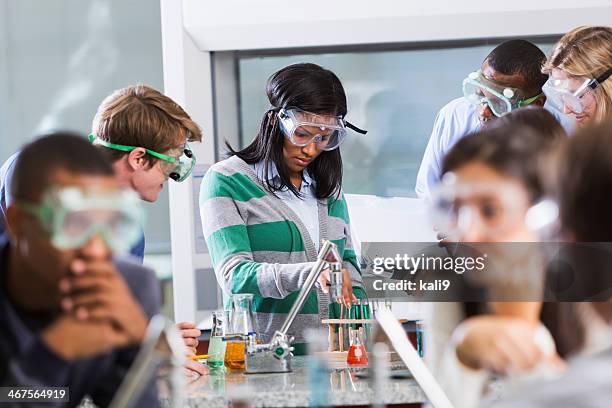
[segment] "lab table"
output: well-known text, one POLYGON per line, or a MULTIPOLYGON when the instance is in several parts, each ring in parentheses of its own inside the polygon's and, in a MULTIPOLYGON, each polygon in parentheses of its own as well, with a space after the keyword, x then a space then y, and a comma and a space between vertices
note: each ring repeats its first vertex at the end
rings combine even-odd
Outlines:
MULTIPOLYGON (((225 371, 224 369, 210 370, 208 375, 204 375, 188 384, 182 406, 187 407, 227 407, 230 401, 236 406, 269 407, 286 407, 309 406, 311 395, 308 384, 307 356, 299 356, 293 358, 293 371, 289 373, 248 374, 238 371, 225 371)), ((328 403, 334 406, 369 406, 377 399, 368 379, 364 378, 351 369, 333 369, 329 374, 330 393, 328 403)), ((389 378, 384 387, 383 401, 375 401, 390 405, 417 407, 428 400, 413 378, 394 379, 389 378)), ((161 400, 162 406, 169 407, 171 402, 162 393, 161 400)))

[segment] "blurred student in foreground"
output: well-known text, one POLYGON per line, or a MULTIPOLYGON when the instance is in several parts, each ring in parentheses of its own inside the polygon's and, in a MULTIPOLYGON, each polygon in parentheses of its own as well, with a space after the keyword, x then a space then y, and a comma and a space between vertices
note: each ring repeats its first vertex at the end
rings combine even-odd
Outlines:
MULTIPOLYGON (((111 166, 99 151, 83 138, 71 134, 57 133, 39 139, 24 148, 17 159, 12 186, 13 201, 7 210, 7 232, 0 236, 0 385, 14 387, 69 387, 70 402, 66 406, 77 406, 85 395, 90 395, 97 406, 108 406, 137 353, 139 344, 144 339, 149 319, 158 312, 160 305, 160 287, 152 271, 134 263, 117 261, 112 254, 129 248, 140 237, 138 196, 132 191, 120 188, 111 166)), ((155 386, 149 384, 138 406, 159 406, 155 386)))
MULTIPOLYGON (((569 140, 559 160, 559 189, 560 215, 565 240, 581 243, 612 243, 612 215, 610 211, 612 203, 612 122, 608 121, 582 129, 569 140), (564 163, 572 163, 572 166, 564 166, 564 163)), ((577 358, 570 362, 568 371, 559 379, 546 383, 539 383, 524 389, 518 394, 494 405, 501 407, 533 407, 537 406, 574 407, 598 407, 609 406, 612 396, 612 335, 608 340, 608 348, 598 352, 577 358)), ((589 262, 575 265, 583 284, 598 285, 609 272, 610 257, 605 250, 599 253, 590 252, 589 262)), ((591 306, 608 325, 609 332, 612 333, 612 302, 608 296, 607 301, 592 302, 591 306)), ((610 293, 610 286, 599 288, 610 293)))
POLYGON ((511 373, 526 373, 543 360, 558 364, 554 340, 539 322, 540 302, 495 301, 511 294, 510 299, 523 300, 538 300, 544 277, 538 264, 512 263, 529 242, 537 242, 538 236, 526 220, 528 212, 544 197, 544 184, 539 175, 539 167, 553 150, 567 138, 563 128, 550 113, 540 108, 524 108, 508 113, 488 129, 465 137, 454 146, 444 160, 442 185, 432 192, 431 202, 439 229, 453 242, 479 243, 481 249, 485 244, 492 264, 500 266, 491 250, 496 250, 507 256, 510 251, 511 262, 503 264, 503 275, 494 275, 494 269, 471 279, 481 279, 487 288, 489 302, 438 302, 432 304, 426 359, 434 374, 456 407, 474 407, 490 390, 489 383, 495 374, 505 376, 511 373), (534 339, 541 332, 549 348, 544 351, 534 339))

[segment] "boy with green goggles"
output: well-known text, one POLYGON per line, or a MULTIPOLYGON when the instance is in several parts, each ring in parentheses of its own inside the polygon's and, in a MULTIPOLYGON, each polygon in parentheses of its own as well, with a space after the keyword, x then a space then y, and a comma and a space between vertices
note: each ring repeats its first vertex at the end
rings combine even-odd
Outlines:
MULTIPOLYGON (((146 153, 161 160, 160 163, 161 168, 165 175, 176 182, 182 182, 190 175, 196 163, 196 159, 195 155, 186 142, 181 152, 175 155, 168 155, 156 152, 152 150, 145 148, 146 153)), ((138 147, 111 143, 98 138, 94 134, 90 134, 89 139, 92 143, 116 150, 126 152, 131 152, 138 147)), ((174 151, 169 152, 173 153, 174 151)))

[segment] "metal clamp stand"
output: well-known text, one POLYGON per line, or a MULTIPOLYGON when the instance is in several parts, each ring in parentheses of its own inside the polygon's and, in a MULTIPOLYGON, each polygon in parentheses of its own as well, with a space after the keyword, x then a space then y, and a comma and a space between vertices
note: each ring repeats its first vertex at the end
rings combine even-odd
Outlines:
POLYGON ((257 344, 252 338, 247 345, 246 366, 245 373, 259 373, 290 372, 293 347, 291 345, 295 339, 287 335, 288 331, 305 302, 309 293, 323 270, 330 268, 331 297, 335 300, 342 297, 343 276, 342 271, 342 261, 336 245, 326 239, 322 244, 317 259, 288 314, 286 319, 280 329, 274 333, 270 342, 266 344, 257 344))

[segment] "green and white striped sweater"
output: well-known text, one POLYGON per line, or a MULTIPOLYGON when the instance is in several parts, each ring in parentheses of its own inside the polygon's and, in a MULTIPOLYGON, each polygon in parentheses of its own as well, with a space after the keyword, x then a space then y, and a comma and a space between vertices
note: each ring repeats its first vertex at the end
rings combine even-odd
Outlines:
MULTIPOLYGON (((256 328, 265 341, 281 326, 317 257, 315 246, 302 221, 282 200, 268 191, 257 177, 252 167, 237 156, 233 156, 212 166, 203 179, 199 198, 202 224, 217 280, 223 291, 226 309, 229 305, 229 294, 253 293, 256 328)), ((352 280, 355 294, 359 299, 365 297, 360 269, 351 243, 348 211, 345 199, 342 195, 340 199, 331 198, 318 200, 320 239, 328 239, 337 244, 352 280)), ((290 329, 290 334, 296 337, 296 343, 304 343, 304 328, 321 326, 320 320, 328 317, 329 296, 317 289, 312 291, 290 329)), ((303 345, 297 344, 296 353, 303 352, 303 345)))

